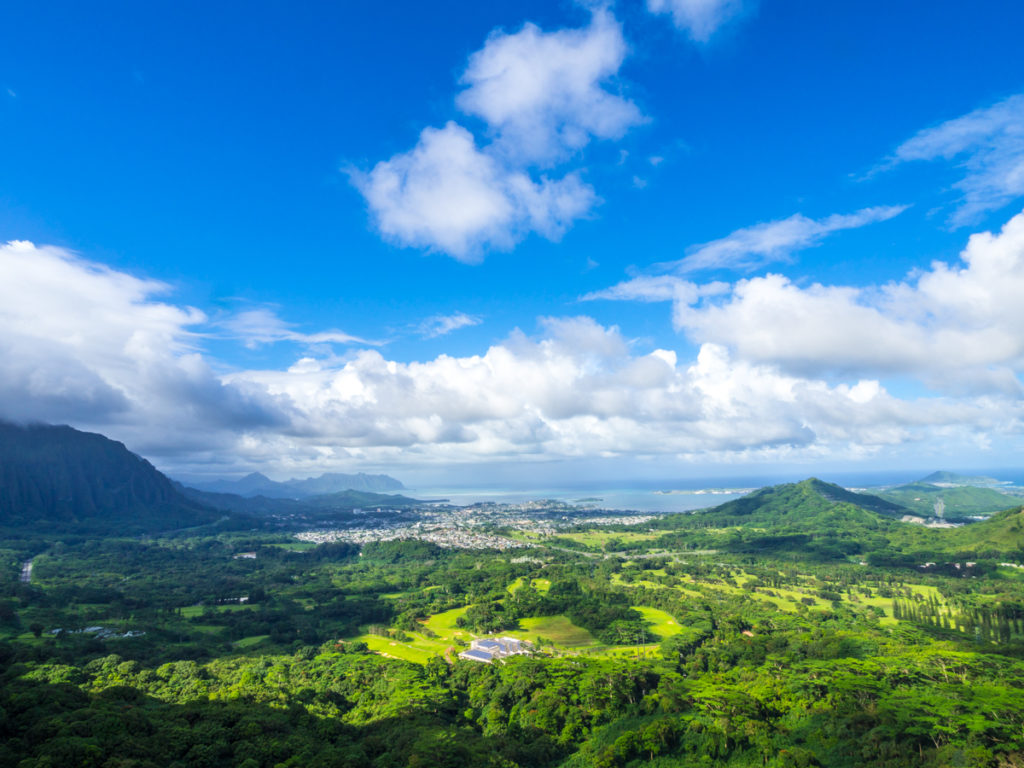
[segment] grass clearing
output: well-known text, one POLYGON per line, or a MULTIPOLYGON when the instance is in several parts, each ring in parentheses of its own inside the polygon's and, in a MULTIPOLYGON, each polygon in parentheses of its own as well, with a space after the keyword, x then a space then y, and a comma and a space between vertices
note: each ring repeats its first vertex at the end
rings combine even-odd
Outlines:
POLYGON ((660 534, 650 534, 627 532, 601 531, 588 531, 584 532, 572 533, 559 532, 559 538, 571 540, 589 547, 602 548, 610 541, 615 540, 625 544, 650 541, 659 538, 660 534))
POLYGON ((507 631, 500 634, 532 641, 538 636, 550 641, 563 648, 569 649, 598 646, 598 642, 589 631, 572 623, 570 619, 566 615, 526 618, 520 620, 520 629, 507 631))
POLYGON ((227 612, 247 610, 255 610, 257 605, 247 604, 229 604, 209 606, 201 605, 185 606, 180 609, 181 615, 185 618, 192 618, 202 615, 207 608, 211 608, 219 612, 227 612))
POLYGON ((419 664, 425 664, 435 653, 422 647, 410 643, 406 643, 380 636, 365 634, 356 639, 366 643, 370 650, 385 656, 404 660, 419 664))
POLYGON ((424 622, 425 626, 442 638, 452 639, 458 637, 465 639, 473 637, 472 633, 456 626, 457 619, 464 615, 469 606, 465 606, 431 616, 424 622))
POLYGON ((649 622, 651 631, 663 639, 680 633, 681 629, 679 625, 671 614, 658 609, 641 606, 632 606, 632 608, 640 613, 645 621, 649 622))
POLYGON ((233 645, 237 648, 248 648, 259 644, 270 637, 269 635, 255 635, 253 636, 246 637, 234 642, 233 645))
POLYGON ((313 542, 300 540, 289 542, 278 542, 270 543, 266 546, 271 546, 290 551, 307 551, 315 548, 317 544, 313 542))
MULTIPOLYGON (((545 578, 535 578, 531 580, 531 587, 542 594, 546 594, 550 590, 551 584, 550 580, 545 578)), ((513 595, 524 586, 524 579, 520 576, 506 588, 509 593, 513 595)))

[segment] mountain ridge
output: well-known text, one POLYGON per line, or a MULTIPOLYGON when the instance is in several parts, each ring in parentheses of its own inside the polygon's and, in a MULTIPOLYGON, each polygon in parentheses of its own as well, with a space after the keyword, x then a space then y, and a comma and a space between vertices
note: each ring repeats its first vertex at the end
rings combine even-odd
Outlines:
POLYGON ((235 480, 222 479, 206 482, 191 482, 182 484, 202 492, 230 494, 250 498, 258 496, 280 499, 298 499, 352 490, 375 493, 405 490, 404 484, 394 478, 384 474, 372 475, 360 472, 355 474, 337 473, 324 473, 319 476, 302 479, 294 478, 281 482, 272 480, 258 471, 235 480))
POLYGON ((116 525, 119 531, 155 531, 194 526, 213 522, 218 516, 215 511, 180 494, 170 480, 143 458, 133 453, 123 444, 96 433, 79 431, 69 426, 40 424, 20 425, 0 420, 0 525, 15 527, 41 526, 55 530, 104 530, 116 525))

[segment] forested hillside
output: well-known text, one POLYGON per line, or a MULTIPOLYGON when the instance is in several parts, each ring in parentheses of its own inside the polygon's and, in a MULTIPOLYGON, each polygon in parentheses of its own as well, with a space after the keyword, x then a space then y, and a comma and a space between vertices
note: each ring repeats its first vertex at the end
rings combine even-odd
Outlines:
POLYGON ((89 530, 101 532, 160 531, 212 522, 220 516, 214 511, 179 494, 170 481, 145 460, 127 450, 124 445, 97 434, 81 432, 65 426, 30 425, 21 426, 0 421, 0 526, 14 527, 29 526, 52 530, 89 530))
POLYGON ((986 515, 1018 505, 1018 499, 990 488, 969 486, 943 487, 923 482, 917 482, 881 491, 880 495, 886 499, 903 506, 915 515, 933 516, 939 514, 936 509, 937 505, 943 517, 955 519, 979 515, 986 515))
MULTIPOLYGON (((1024 537, 1020 509, 953 530, 901 523, 895 504, 812 479, 762 490, 710 510, 690 514, 596 519, 588 507, 578 523, 564 504, 487 519, 483 510, 418 509, 413 499, 380 516, 347 513, 335 523, 357 540, 295 537, 309 523, 296 515, 251 516, 231 531, 203 527, 145 536, 50 530, 48 521, 9 527, 0 556, 0 764, 29 768, 61 766, 176 766, 419 768, 430 766, 516 768, 667 767, 1018 768, 1024 765, 1024 537), (459 658, 472 642, 501 635, 519 640, 523 653, 485 663, 459 658), (390 518, 418 514, 433 525, 463 526, 437 544, 408 528, 404 538, 393 538, 390 518), (466 526, 513 549, 464 544, 466 526)), ((75 433, 58 444, 79 440, 113 465, 128 460, 146 478, 156 471, 116 443, 75 433)), ((80 477, 81 447, 63 454, 44 441, 36 455, 52 477, 80 477)), ((134 494, 135 520, 153 520, 172 496, 134 494)), ((104 481, 103 465, 81 461, 104 481)), ((349 502, 379 498, 350 492, 349 502)))

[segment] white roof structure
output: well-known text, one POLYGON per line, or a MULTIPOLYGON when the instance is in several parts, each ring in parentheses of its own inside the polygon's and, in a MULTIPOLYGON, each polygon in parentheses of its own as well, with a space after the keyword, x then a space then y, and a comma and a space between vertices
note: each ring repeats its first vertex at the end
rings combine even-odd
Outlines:
POLYGON ((528 653, 531 649, 530 643, 510 637, 500 637, 496 638, 485 638, 473 640, 469 649, 460 653, 458 658, 489 663, 497 658, 528 653))

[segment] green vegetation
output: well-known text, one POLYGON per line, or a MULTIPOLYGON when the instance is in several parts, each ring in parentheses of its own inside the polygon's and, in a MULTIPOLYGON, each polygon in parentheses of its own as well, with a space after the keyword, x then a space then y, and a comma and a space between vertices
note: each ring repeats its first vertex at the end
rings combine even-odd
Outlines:
POLYGON ((4 539, 0 554, 0 764, 29 768, 48 766, 283 766, 565 768, 664 766, 898 768, 905 766, 1015 768, 1024 753, 1024 570, 999 563, 1024 564, 1024 513, 1014 509, 962 528, 936 530, 905 524, 886 502, 812 480, 762 491, 707 512, 665 517, 632 526, 579 527, 513 552, 447 550, 418 540, 296 547, 288 531, 189 531, 140 539, 25 530, 4 539), (473 639, 496 632, 530 641, 535 652, 487 665, 456 658, 473 639), (34 561, 31 584, 21 581, 22 564, 34 561))
POLYGON ((0 420, 0 529, 32 527, 51 532, 79 531, 97 534, 115 531, 122 535, 144 532, 156 532, 215 523, 223 515, 180 495, 170 481, 145 460, 127 450, 124 445, 97 434, 81 432, 68 427, 36 425, 21 427, 0 420))
POLYGON ((523 619, 520 623, 522 627, 521 631, 511 631, 504 633, 511 636, 530 641, 540 638, 544 641, 542 645, 554 648, 571 650, 583 647, 591 647, 599 645, 594 637, 585 629, 574 624, 567 616, 561 615, 523 619))
POLYGON ((918 482, 886 490, 878 495, 905 507, 914 515, 931 516, 936 515, 935 508, 940 499, 944 518, 960 518, 978 515, 985 515, 1020 505, 1013 498, 990 488, 967 486, 945 488, 922 482, 918 482))

